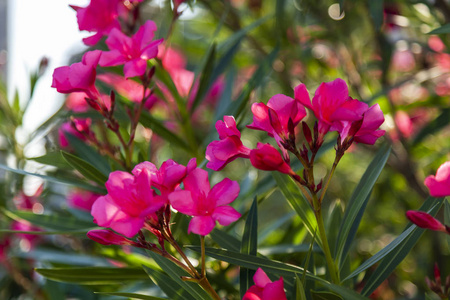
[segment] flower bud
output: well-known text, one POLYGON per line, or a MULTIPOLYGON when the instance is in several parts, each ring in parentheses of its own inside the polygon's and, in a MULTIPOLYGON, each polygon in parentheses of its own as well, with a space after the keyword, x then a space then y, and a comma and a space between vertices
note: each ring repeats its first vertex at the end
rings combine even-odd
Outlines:
POLYGON ((87 233, 88 238, 89 238, 103 245, 132 245, 137 246, 137 243, 122 236, 117 234, 110 230, 92 230, 87 233))
POLYGON ((437 220, 427 213, 419 211, 408 210, 406 213, 407 218, 413 223, 419 227, 436 231, 440 231, 447 232, 446 227, 441 223, 437 220))

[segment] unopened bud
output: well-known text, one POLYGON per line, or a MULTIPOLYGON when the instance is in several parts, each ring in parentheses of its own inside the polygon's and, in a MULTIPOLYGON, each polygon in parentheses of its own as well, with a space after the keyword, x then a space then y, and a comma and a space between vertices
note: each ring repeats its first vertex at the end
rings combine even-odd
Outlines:
POLYGON ((112 230, 92 230, 87 233, 88 238, 89 238, 103 245, 131 245, 138 246, 137 243, 111 231, 112 230))

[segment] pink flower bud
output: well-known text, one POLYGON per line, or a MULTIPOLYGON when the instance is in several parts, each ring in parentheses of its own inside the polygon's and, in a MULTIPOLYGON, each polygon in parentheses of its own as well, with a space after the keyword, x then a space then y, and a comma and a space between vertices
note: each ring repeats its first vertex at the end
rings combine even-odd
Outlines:
POLYGON ((122 236, 117 234, 112 231, 108 230, 92 230, 87 233, 88 238, 103 245, 137 245, 137 243, 122 236))
POLYGON ((258 169, 262 170, 271 171, 279 171, 279 172, 291 175, 295 175, 295 173, 290 167, 283 159, 281 155, 274 147, 269 144, 258 143, 257 148, 250 151, 250 160, 253 166, 258 169))
POLYGON ((406 212, 406 214, 407 218, 413 223, 419 227, 436 231, 440 231, 447 232, 446 227, 441 223, 437 220, 427 213, 419 211, 410 210, 406 212))

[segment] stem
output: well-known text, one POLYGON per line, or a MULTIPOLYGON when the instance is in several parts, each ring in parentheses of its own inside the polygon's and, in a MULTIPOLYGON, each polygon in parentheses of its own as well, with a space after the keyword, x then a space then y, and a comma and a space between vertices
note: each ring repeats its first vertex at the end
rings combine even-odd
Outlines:
POLYGON ((204 277, 206 276, 205 259, 205 240, 204 236, 199 237, 201 238, 201 276, 204 277))
MULTIPOLYGON (((339 274, 336 267, 335 263, 331 255, 331 253, 326 235, 323 219, 321 208, 319 206, 319 210, 315 210, 315 214, 318 225, 319 233, 322 241, 323 247, 323 251, 325 255, 326 260, 329 272, 330 272, 331 279, 333 283, 338 284, 340 283, 339 274)), ((316 200, 318 199, 315 196, 316 200)))
POLYGON ((332 177, 340 160, 342 157, 342 155, 337 154, 335 158, 334 162, 331 169, 324 186, 322 190, 321 194, 318 200, 319 204, 323 203, 322 202, 329 185, 332 177))

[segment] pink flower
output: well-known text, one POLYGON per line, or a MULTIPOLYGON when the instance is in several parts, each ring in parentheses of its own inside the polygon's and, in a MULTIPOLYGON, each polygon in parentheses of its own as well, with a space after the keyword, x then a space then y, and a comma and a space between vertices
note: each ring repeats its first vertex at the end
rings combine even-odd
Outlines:
POLYGON ((253 166, 258 169, 262 170, 271 171, 277 171, 286 174, 292 175, 296 175, 289 165, 284 161, 281 155, 274 147, 268 144, 257 143, 257 149, 251 150, 250 155, 250 160, 253 166))
POLYGON ((413 223, 419 227, 436 231, 441 231, 450 234, 450 229, 449 227, 444 225, 433 217, 427 213, 419 211, 410 210, 406 212, 406 214, 407 218, 413 223))
POLYGON ((94 222, 103 227, 109 227, 122 234, 128 237, 132 237, 143 227, 148 215, 155 212, 165 204, 160 197, 154 197, 154 191, 151 187, 151 175, 150 171, 139 164, 133 170, 133 174, 121 171, 115 171, 111 173, 108 180, 105 184, 108 194, 98 198, 92 206, 91 213, 94 218, 94 222))
POLYGON ((65 148, 69 146, 69 143, 65 135, 68 134, 75 136, 81 140, 86 141, 88 136, 93 135, 93 133, 90 129, 91 123, 91 119, 73 119, 72 121, 63 123, 58 131, 59 135, 59 142, 61 147, 65 148))
POLYGON ((129 37, 116 28, 112 29, 106 41, 106 43, 111 51, 104 52, 100 60, 100 66, 115 66, 124 64, 124 72, 125 78, 144 75, 145 71, 147 68, 147 60, 151 59, 156 57, 158 52, 158 46, 162 41, 162 39, 151 42, 154 36, 154 33, 157 29, 155 22, 149 20, 143 25, 139 29, 132 37, 129 37))
POLYGON ((312 101, 311 102, 308 94, 303 84, 300 85, 295 88, 295 98, 308 108, 311 109, 318 120, 319 130, 319 134, 323 137, 330 129, 334 122, 339 121, 354 121, 361 120, 364 112, 367 111, 367 104, 358 101, 349 97, 347 84, 343 80, 339 78, 333 81, 321 83, 316 91, 312 101))
POLYGON ((91 0, 90 4, 86 7, 71 6, 77 13, 77 18, 79 29, 97 33, 87 38, 84 38, 83 41, 86 45, 91 46, 95 45, 104 35, 108 35, 113 28, 117 28, 120 29, 120 24, 118 20, 118 6, 121 0, 91 0))
POLYGON ((97 50, 87 52, 84 54, 81 62, 75 63, 70 66, 59 67, 54 70, 53 77, 52 87, 56 88, 58 92, 62 93, 83 92, 91 99, 95 100, 101 97, 95 85, 96 73, 96 68, 103 51, 97 50))
POLYGON ((284 289, 284 285, 282 276, 279 280, 272 282, 266 274, 261 268, 258 268, 253 278, 255 285, 251 286, 244 295, 242 300, 287 300, 287 298, 284 289))
POLYGON ((87 237, 103 245, 131 245, 138 246, 138 244, 137 243, 122 236, 117 234, 110 230, 92 230, 87 233, 87 237))
POLYGON ((218 120, 215 125, 219 135, 219 141, 213 141, 207 146, 206 153, 206 159, 208 160, 207 167, 213 170, 218 171, 224 168, 229 163, 239 157, 248 158, 250 157, 250 149, 246 147, 242 144, 240 131, 237 129, 235 120, 233 116, 224 116, 224 121, 218 120))
POLYGON ((436 197, 444 197, 450 195, 450 161, 447 161, 439 167, 437 171, 436 176, 432 175, 428 176, 425 180, 424 184, 426 185, 429 190, 431 196, 436 197))
POLYGON ((85 112, 89 110, 89 105, 85 99, 87 97, 86 93, 82 92, 73 92, 68 95, 66 99, 65 105, 68 110, 75 112, 85 112))
POLYGON ((88 211, 92 211, 91 210, 93 203, 102 195, 96 194, 91 192, 78 189, 75 189, 70 192, 67 199, 69 206, 75 208, 88 211))
POLYGON ((240 218, 241 214, 228 205, 236 199, 240 190, 238 183, 227 178, 218 183, 211 190, 207 171, 197 168, 189 173, 183 181, 184 186, 184 190, 178 190, 169 194, 169 200, 174 209, 184 214, 193 216, 189 224, 188 233, 192 232, 204 236, 210 233, 215 226, 217 220, 221 225, 226 226, 240 218))
POLYGON ((248 128, 265 131, 276 139, 277 143, 281 146, 281 141, 289 139, 289 130, 288 126, 290 119, 294 128, 306 115, 306 110, 298 99, 294 99, 282 94, 278 94, 271 97, 266 106, 264 103, 255 103, 252 105, 253 123, 247 126, 248 128))

